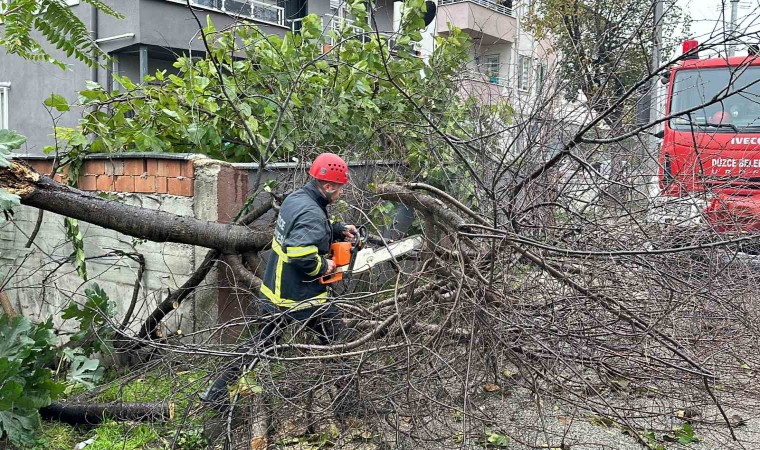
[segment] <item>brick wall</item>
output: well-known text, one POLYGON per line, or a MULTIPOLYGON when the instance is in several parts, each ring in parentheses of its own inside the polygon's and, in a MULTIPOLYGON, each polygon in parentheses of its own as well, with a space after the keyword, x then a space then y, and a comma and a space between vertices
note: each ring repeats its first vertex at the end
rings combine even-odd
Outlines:
MULTIPOLYGON (((126 193, 165 194, 192 197, 194 188, 194 166, 193 159, 188 159, 157 155, 132 157, 128 155, 116 158, 95 155, 85 160, 77 184, 79 189, 87 191, 119 192, 126 193)), ((52 159, 28 159, 27 162, 40 173, 49 175, 52 169, 52 159)), ((67 170, 55 176, 55 180, 59 182, 67 182, 67 170)))

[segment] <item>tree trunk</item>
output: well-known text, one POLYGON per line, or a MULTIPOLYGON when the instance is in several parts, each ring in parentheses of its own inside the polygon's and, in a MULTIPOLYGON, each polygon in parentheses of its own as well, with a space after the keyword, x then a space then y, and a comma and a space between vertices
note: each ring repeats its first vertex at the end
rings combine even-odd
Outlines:
POLYGON ((16 316, 16 313, 5 291, 0 290, 0 304, 4 313, 8 318, 12 318, 16 316))
POLYGON ((252 230, 244 226, 211 222, 160 211, 126 205, 62 185, 45 176, 40 175, 20 161, 14 161, 12 167, 0 169, 0 187, 20 196, 22 204, 34 207, 93 224, 131 236, 156 242, 173 242, 200 246, 220 250, 227 253, 236 253, 260 249, 271 240, 271 234, 252 230))
POLYGON ((119 421, 145 421, 164 422, 172 419, 174 415, 174 404, 166 402, 162 403, 112 403, 98 404, 76 403, 54 403, 39 410, 41 417, 46 420, 54 420, 73 425, 86 424, 98 424, 108 419, 119 421))

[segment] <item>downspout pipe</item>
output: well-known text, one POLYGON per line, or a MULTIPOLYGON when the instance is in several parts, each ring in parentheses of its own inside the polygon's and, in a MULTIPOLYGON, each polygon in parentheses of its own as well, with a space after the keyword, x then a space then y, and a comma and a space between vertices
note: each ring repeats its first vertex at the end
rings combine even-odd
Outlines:
MULTIPOLYGON (((92 41, 97 45, 97 41, 99 36, 98 32, 99 18, 99 11, 97 7, 93 5, 90 5, 91 10, 90 23, 90 33, 92 41)), ((99 79, 99 65, 98 56, 97 52, 93 52, 92 58, 94 59, 94 64, 91 68, 91 80, 97 83, 99 79)))

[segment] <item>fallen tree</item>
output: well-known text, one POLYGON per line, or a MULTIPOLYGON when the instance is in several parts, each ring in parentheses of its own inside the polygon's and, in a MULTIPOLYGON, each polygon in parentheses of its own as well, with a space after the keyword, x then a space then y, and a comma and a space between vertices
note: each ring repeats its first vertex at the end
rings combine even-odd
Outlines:
POLYGON ((161 422, 173 420, 175 407, 173 403, 78 403, 66 403, 54 402, 39 410, 42 420, 58 421, 72 425, 96 425, 108 420, 120 421, 138 421, 161 422))
MULTIPOLYGON (((731 415, 749 415, 760 395, 752 377, 757 365, 757 275, 735 256, 723 261, 728 244, 669 246, 669 234, 682 233, 678 228, 647 224, 646 173, 607 174, 597 169, 611 155, 640 165, 645 126, 618 136, 599 126, 610 111, 602 101, 597 116, 574 125, 548 118, 557 90, 549 89, 532 104, 500 109, 459 104, 456 89, 467 84, 435 57, 430 66, 378 51, 363 70, 350 70, 361 58, 337 45, 340 65, 312 45, 308 20, 304 36, 278 40, 248 29, 236 36, 250 45, 245 48, 229 48, 237 39, 208 44, 215 58, 180 74, 183 80, 206 83, 207 95, 156 79, 154 86, 119 93, 87 92, 94 108, 115 108, 120 113, 87 115, 84 131, 98 134, 93 147, 113 145, 118 137, 137 146, 134 131, 163 137, 160 145, 199 148, 259 160, 260 173, 272 156, 303 162, 340 142, 341 150, 359 160, 400 158, 398 168, 379 171, 372 187, 357 186, 346 212, 381 236, 382 232, 424 234, 426 245, 418 260, 392 262, 335 290, 332 300, 343 309, 349 334, 338 346, 317 345, 296 325, 282 342, 264 350, 206 340, 191 344, 178 335, 161 336, 160 323, 205 282, 213 266, 230 273, 235 288, 254 296, 260 284, 261 253, 271 240, 271 220, 261 218, 276 202, 241 212, 234 225, 206 222, 129 206, 95 197, 38 175, 18 161, 0 171, 0 187, 19 196, 20 203, 76 218, 139 238, 209 247, 202 264, 173 293, 163 294, 136 334, 120 330, 121 350, 148 348, 160 356, 162 374, 170 375, 178 367, 203 367, 212 378, 216 363, 238 362, 252 368, 242 383, 231 387, 256 439, 267 430, 288 438, 298 422, 306 430, 298 436, 324 436, 318 425, 331 422, 337 383, 352 376, 359 383, 360 399, 378 445, 415 448, 512 442, 526 447, 557 448, 587 444, 585 425, 602 424, 626 432, 614 438, 657 449, 676 428, 695 423, 693 411, 708 419, 701 425, 728 440, 743 439, 731 415), (397 230, 392 203, 414 209, 409 226, 397 230), (335 109, 337 126, 313 119, 335 109), (176 99, 173 117, 163 117, 166 98, 176 99), (236 51, 247 52, 245 61, 227 58, 236 51), (129 111, 134 122, 114 124, 129 111), (250 87, 237 93, 231 102, 228 89, 250 87), (424 67, 428 81, 416 78, 424 67), (113 135, 101 131, 113 125, 113 135), (561 135, 561 145, 549 139, 561 135)), ((272 317, 240 317, 198 335, 237 326, 253 333, 272 317)), ((280 185, 266 186, 279 197, 302 180, 294 172, 280 185)), ((624 103, 658 74, 652 74, 619 95, 624 103)), ((228 441, 244 428, 227 421, 228 441)), ((707 229, 688 239, 711 237, 707 229)), ((88 412, 86 392, 78 405, 88 412)))

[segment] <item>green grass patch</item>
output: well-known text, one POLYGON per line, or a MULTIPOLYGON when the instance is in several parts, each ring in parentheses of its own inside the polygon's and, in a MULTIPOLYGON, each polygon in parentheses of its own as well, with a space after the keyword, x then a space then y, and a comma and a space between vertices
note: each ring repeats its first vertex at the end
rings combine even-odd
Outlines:
POLYGON ((202 441, 198 431, 203 418, 199 415, 186 418, 188 408, 205 385, 207 373, 196 370, 187 370, 164 375, 157 372, 146 372, 143 376, 122 384, 119 379, 111 381, 111 385, 91 401, 95 403, 119 402, 172 402, 175 406, 175 416, 173 421, 164 424, 107 422, 95 428, 75 427, 55 422, 44 422, 38 442, 31 450, 71 450, 77 443, 93 438, 94 442, 87 446, 86 450, 122 449, 127 450, 167 448, 176 435, 178 428, 182 427, 177 444, 180 449, 196 449, 205 448, 198 443, 202 441))
POLYGON ((113 422, 107 422, 98 427, 95 431, 95 438, 94 442, 86 447, 87 450, 106 450, 117 449, 128 450, 141 450, 147 448, 153 443, 157 444, 152 448, 161 448, 162 444, 159 440, 159 433, 155 428, 147 424, 140 424, 136 425, 128 424, 120 424, 113 422))
POLYGON ((41 433, 36 444, 31 448, 34 450, 72 450, 76 444, 81 441, 81 433, 74 427, 65 424, 57 423, 43 423, 41 433))
POLYGON ((177 372, 170 376, 151 374, 135 379, 123 385, 116 380, 113 385, 102 392, 94 401, 103 402, 121 401, 126 402, 160 402, 169 401, 175 403, 175 421, 182 421, 188 410, 188 405, 194 401, 196 396, 205 387, 206 377, 206 372, 192 370, 177 372))

